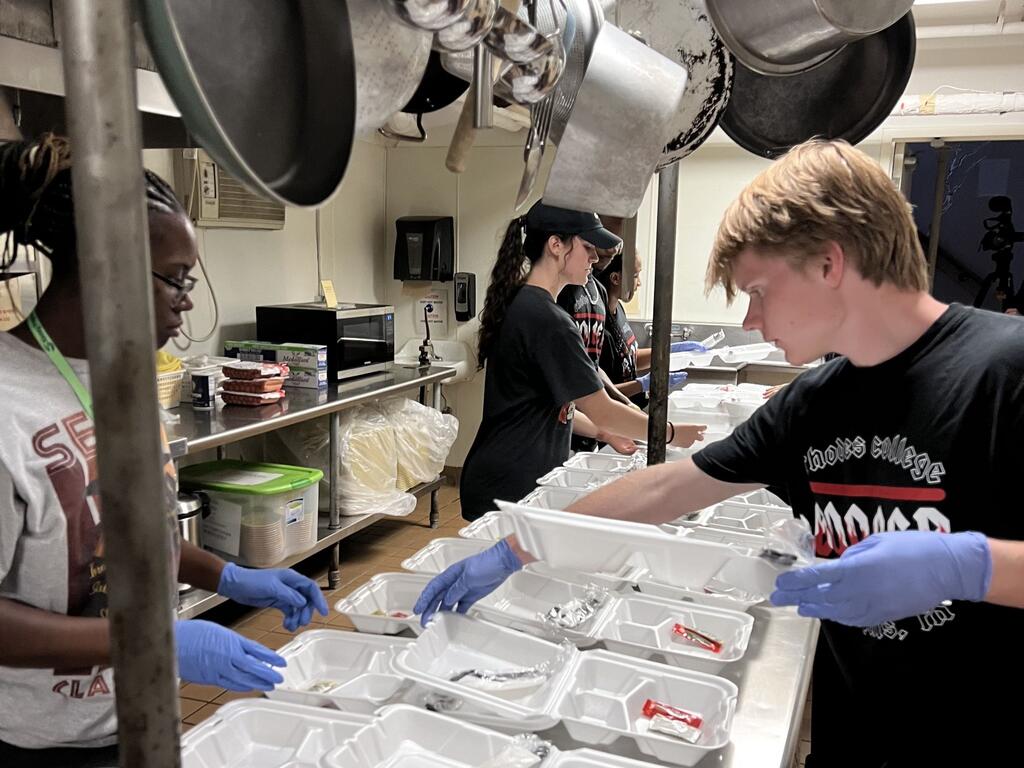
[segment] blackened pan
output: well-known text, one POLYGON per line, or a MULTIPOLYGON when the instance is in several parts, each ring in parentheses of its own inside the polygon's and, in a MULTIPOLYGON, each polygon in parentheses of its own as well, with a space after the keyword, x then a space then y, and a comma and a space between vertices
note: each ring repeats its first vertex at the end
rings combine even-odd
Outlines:
POLYGON ((289 205, 315 206, 325 202, 340 185, 350 157, 356 122, 355 60, 347 4, 339 0, 140 0, 141 16, 148 43, 160 73, 187 126, 201 145, 230 173, 255 192, 289 205))
POLYGON ((754 154, 768 158, 778 157, 793 146, 814 137, 848 140, 852 145, 862 141, 886 119, 905 90, 914 62, 916 47, 915 25, 911 13, 907 14, 888 28, 849 45, 815 68, 789 76, 770 76, 756 73, 737 60, 732 93, 721 121, 722 128, 736 143, 754 154))

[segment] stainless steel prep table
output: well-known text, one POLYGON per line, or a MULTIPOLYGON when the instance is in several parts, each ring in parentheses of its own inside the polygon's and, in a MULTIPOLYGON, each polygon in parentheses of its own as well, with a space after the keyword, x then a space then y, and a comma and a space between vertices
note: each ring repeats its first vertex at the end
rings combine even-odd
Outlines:
MULTIPOLYGON (((389 371, 339 383, 322 390, 288 388, 286 397, 279 405, 253 409, 235 406, 221 407, 211 410, 196 410, 185 404, 175 411, 180 417, 180 423, 166 426, 172 454, 176 458, 191 453, 215 449, 287 426, 326 416, 330 418, 331 462, 329 483, 337 476, 339 458, 336 449, 340 412, 353 406, 401 394, 412 390, 431 387, 431 404, 440 410, 442 382, 456 374, 453 369, 440 366, 421 368, 396 365, 389 371)), ((289 566, 323 549, 333 546, 329 583, 332 589, 340 583, 339 567, 340 541, 380 519, 382 515, 341 516, 332 487, 328 514, 320 519, 317 543, 307 551, 285 559, 280 565, 289 566)), ((183 618, 195 616, 226 600, 219 595, 196 589, 181 595, 178 614, 183 618)), ((415 495, 430 494, 430 525, 436 528, 438 515, 437 492, 443 482, 438 478, 410 490, 415 495)))
MULTIPOLYGON (((743 661, 733 670, 728 667, 719 674, 735 683, 739 689, 730 742, 726 747, 707 756, 697 764, 698 768, 790 768, 797 748, 820 624, 819 620, 800 617, 793 608, 771 608, 755 607, 749 612, 755 619, 749 647, 743 661)), ((629 739, 621 738, 610 745, 595 748, 612 753, 650 762, 652 758, 641 753, 629 739)), ((562 749, 585 746, 574 742, 561 725, 542 734, 562 749)))

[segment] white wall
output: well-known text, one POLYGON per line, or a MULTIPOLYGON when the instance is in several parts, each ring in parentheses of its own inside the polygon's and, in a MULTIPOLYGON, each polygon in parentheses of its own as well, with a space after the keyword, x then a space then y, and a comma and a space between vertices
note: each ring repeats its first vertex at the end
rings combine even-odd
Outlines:
MULTIPOLYGON (((198 230, 199 249, 219 304, 219 321, 210 340, 190 344, 185 352, 169 343, 167 350, 180 356, 205 353, 221 354, 224 340, 255 338, 255 305, 310 300, 317 294, 317 274, 315 258, 315 216, 312 210, 288 208, 283 230, 245 230, 202 228, 198 230)), ((337 195, 321 210, 321 252, 324 278, 333 278, 339 299, 374 303, 384 299, 385 199, 385 148, 360 141, 355 144, 345 180, 337 195)), ((192 295, 196 306, 188 317, 193 338, 203 337, 210 331, 215 316, 206 278, 196 271, 202 280, 192 295)), ((146 166, 170 178, 170 151, 146 151, 146 166)))

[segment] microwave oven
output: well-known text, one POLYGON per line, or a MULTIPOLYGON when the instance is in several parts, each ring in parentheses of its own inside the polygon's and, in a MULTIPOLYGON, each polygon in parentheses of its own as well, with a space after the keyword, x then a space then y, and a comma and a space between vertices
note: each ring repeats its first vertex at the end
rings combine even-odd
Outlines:
POLYGON ((328 379, 334 381, 386 370, 392 366, 394 359, 394 306, 339 302, 335 308, 316 303, 302 303, 256 307, 258 340, 274 343, 299 343, 327 346, 328 379))

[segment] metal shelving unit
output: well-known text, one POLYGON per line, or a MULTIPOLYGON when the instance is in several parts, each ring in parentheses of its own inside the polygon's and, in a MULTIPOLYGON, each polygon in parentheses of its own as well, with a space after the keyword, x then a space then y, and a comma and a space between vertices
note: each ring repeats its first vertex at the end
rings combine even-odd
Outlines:
MULTIPOLYGON (((330 418, 330 454, 332 462, 329 483, 337 476, 339 416, 344 409, 418 389, 425 395, 425 387, 431 387, 432 407, 440 408, 442 382, 455 375, 454 369, 438 366, 424 368, 395 366, 389 371, 333 385, 324 390, 292 389, 279 405, 253 409, 228 406, 206 411, 184 406, 177 410, 180 422, 167 428, 172 454, 176 459, 185 455, 216 449, 288 426, 323 417, 330 418)), ((332 562, 328 577, 332 589, 340 583, 340 541, 385 517, 378 514, 343 516, 337 505, 337 497, 332 488, 327 514, 321 513, 316 544, 308 550, 286 558, 275 567, 288 567, 318 552, 333 547, 332 562)), ((223 602, 223 596, 196 589, 181 595, 177 614, 182 618, 192 617, 223 602)), ((437 493, 444 481, 439 477, 409 490, 415 496, 430 495, 430 526, 436 528, 438 515, 437 493)))

